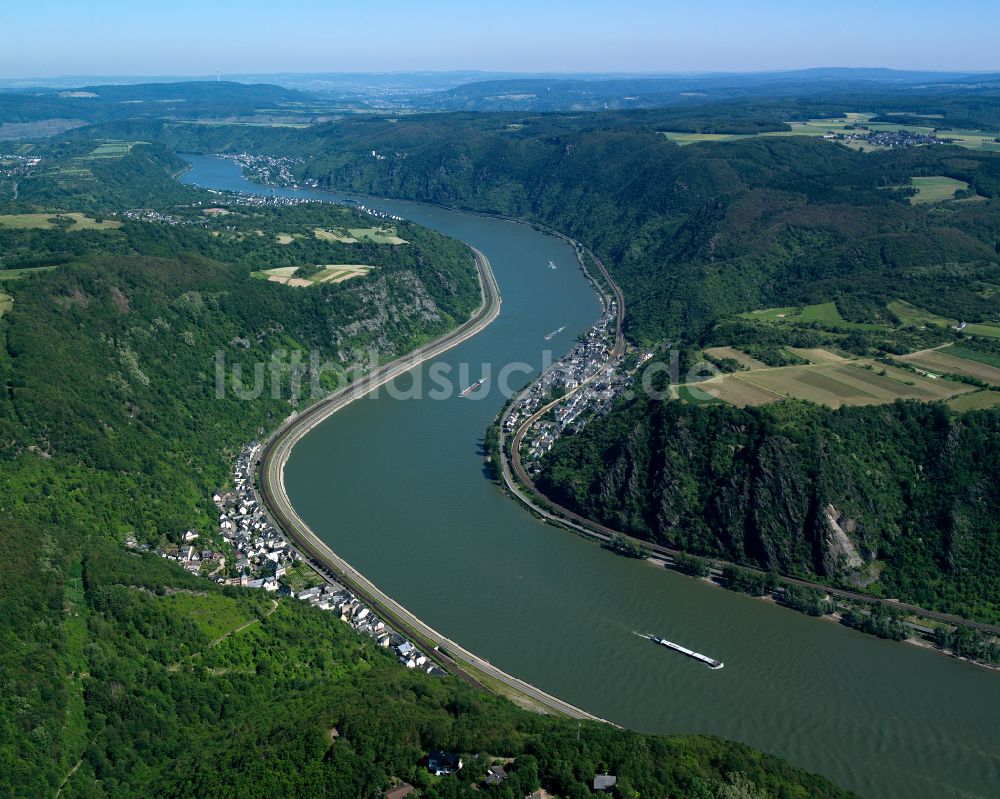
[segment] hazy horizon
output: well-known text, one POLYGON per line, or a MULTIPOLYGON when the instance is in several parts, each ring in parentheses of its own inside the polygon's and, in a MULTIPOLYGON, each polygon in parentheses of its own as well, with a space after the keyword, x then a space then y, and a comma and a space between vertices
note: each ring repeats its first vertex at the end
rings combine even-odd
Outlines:
POLYGON ((0 58, 0 78, 9 80, 52 79, 75 76, 162 77, 209 77, 213 75, 351 73, 476 72, 574 74, 687 74, 783 71, 859 64, 910 71, 996 72, 994 33, 1000 20, 1000 7, 984 0, 967 0, 960 15, 930 0, 888 0, 880 5, 844 0, 835 6, 804 7, 790 0, 753 4, 723 0, 706 7, 637 0, 619 5, 609 21, 606 6, 593 0, 555 0, 541 8, 524 0, 470 7, 450 0, 429 0, 418 5, 391 0, 374 9, 304 0, 290 0, 279 7, 258 0, 210 5, 178 0, 169 9, 144 7, 114 0, 95 6, 62 0, 43 0, 12 16, 17 36, 9 36, 0 58))

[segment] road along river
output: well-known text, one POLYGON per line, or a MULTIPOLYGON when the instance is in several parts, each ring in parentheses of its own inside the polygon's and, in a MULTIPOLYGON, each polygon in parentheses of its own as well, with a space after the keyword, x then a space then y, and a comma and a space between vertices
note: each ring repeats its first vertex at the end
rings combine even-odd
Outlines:
MULTIPOLYGON (((298 516, 342 559, 422 622, 503 671, 592 714, 637 729, 662 732, 707 732, 740 740, 824 774, 868 797, 996 797, 1000 792, 1000 675, 912 646, 883 641, 758 600, 725 591, 642 562, 617 557, 572 534, 540 523, 483 475, 482 434, 505 402, 496 387, 500 367, 519 360, 540 368, 546 347, 558 359, 599 316, 602 308, 565 242, 514 223, 412 203, 365 199, 366 204, 441 231, 477 247, 491 262, 503 301, 499 317, 484 330, 393 381, 398 390, 351 402, 296 442, 284 470, 284 489, 298 516), (426 396, 431 366, 450 365, 463 388, 489 369, 490 380, 470 397, 436 400, 426 396), (725 662, 720 672, 638 637, 633 632, 656 634, 725 662), (402 391, 423 380, 424 398, 408 399, 402 391), (546 342, 545 335, 565 325, 565 331, 546 342)), ((273 193, 244 180, 233 162, 192 156, 193 167, 183 180, 211 188, 273 193)), ((277 194, 339 200, 344 194, 277 189, 277 194)), ((531 378, 527 373, 510 381, 515 389, 531 378)))

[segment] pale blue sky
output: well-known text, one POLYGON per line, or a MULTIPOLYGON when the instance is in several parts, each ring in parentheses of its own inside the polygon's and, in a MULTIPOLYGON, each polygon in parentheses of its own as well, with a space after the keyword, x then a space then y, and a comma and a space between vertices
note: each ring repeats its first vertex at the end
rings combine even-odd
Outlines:
POLYGON ((9 4, 1 15, 0 78, 75 74, 174 75, 211 73, 433 70, 476 69, 498 71, 746 71, 823 66, 883 66, 912 69, 1000 70, 1000 51, 995 40, 1000 27, 1000 1, 964 0, 956 6, 940 0, 707 0, 604 0, 507 0, 500 2, 395 0, 367 3, 356 0, 170 0, 164 3, 135 0, 36 0, 9 4))

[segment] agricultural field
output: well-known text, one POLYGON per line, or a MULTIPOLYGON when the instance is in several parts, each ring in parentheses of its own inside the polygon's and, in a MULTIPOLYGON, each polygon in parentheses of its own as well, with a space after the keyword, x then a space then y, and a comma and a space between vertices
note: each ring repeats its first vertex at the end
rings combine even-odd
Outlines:
POLYGON ((923 401, 942 401, 975 391, 974 387, 946 379, 934 379, 871 361, 864 360, 820 363, 798 366, 778 367, 726 375, 687 387, 688 391, 699 389, 720 400, 739 406, 766 404, 788 398, 805 400, 835 408, 845 405, 868 405, 888 403, 900 399, 911 399, 923 401))
POLYGON ((110 140, 102 142, 92 151, 86 157, 87 160, 108 158, 115 159, 121 158, 128 154, 134 146, 146 143, 139 141, 117 141, 110 140))
POLYGON ((733 347, 724 347, 714 347, 705 349, 704 352, 709 357, 719 360, 732 359, 740 364, 747 370, 766 368, 766 364, 733 347))
MULTIPOLYGON (((787 131, 771 131, 754 134, 730 134, 696 133, 673 131, 660 131, 666 138, 682 146, 702 142, 724 142, 756 137, 821 136, 828 133, 849 133, 847 126, 861 125, 873 132, 892 132, 905 131, 921 134, 934 135, 944 139, 952 139, 955 145, 974 150, 1000 152, 999 136, 996 132, 977 130, 937 129, 933 121, 941 117, 934 115, 923 115, 928 121, 928 125, 911 125, 888 122, 871 122, 873 114, 852 112, 837 118, 821 118, 788 123, 791 129, 787 131)), ((863 148, 868 151, 885 149, 864 141, 840 141, 836 143, 856 149, 863 148)))
POLYGON ((317 283, 340 283, 355 277, 361 277, 367 275, 374 267, 369 265, 351 264, 343 265, 328 265, 312 279, 317 283))
POLYGON ((302 267, 298 266, 280 267, 252 273, 252 277, 295 287, 307 287, 322 283, 341 283, 356 277, 366 276, 374 267, 370 265, 354 264, 332 264, 313 267, 302 267))
POLYGON ((912 184, 917 190, 917 194, 910 198, 912 204, 921 204, 942 202, 954 199, 956 192, 969 190, 969 186, 966 182, 943 176, 931 176, 927 177, 912 177, 912 184))
POLYGON ((849 359, 823 348, 804 348, 788 347, 787 349, 792 353, 808 361, 813 364, 846 363, 849 359))
POLYGON ((89 229, 106 231, 121 228, 122 222, 114 220, 97 220, 79 213, 36 213, 26 214, 0 215, 0 227, 27 229, 27 228, 48 229, 63 227, 68 231, 73 231, 89 229))
POLYGON ((1000 368, 984 363, 960 357, 956 357, 950 354, 950 348, 924 350, 904 356, 898 359, 937 374, 959 374, 975 378, 989 384, 1000 387, 1000 368))
MULTIPOLYGON (((945 318, 902 301, 890 302, 887 308, 899 318, 904 325, 933 325, 955 329, 959 328, 958 320, 945 318)), ((1000 326, 977 323, 967 323, 961 328, 964 334, 1000 338, 1000 326)))
POLYGON ((961 344, 954 344, 947 348, 948 354, 954 357, 990 365, 995 367, 1000 368, 1000 355, 993 353, 970 348, 961 344))

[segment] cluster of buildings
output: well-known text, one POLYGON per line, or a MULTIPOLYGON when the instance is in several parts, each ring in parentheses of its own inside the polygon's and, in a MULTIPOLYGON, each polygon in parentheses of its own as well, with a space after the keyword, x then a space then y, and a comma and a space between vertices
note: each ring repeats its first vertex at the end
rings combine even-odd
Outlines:
MULTIPOLYGON (((254 485, 254 474, 262 445, 255 441, 243 448, 235 462, 233 490, 215 492, 212 498, 219 512, 219 532, 228 556, 219 551, 200 550, 198 546, 199 533, 195 530, 185 531, 180 546, 158 549, 158 555, 175 561, 191 572, 211 577, 223 584, 260 589, 306 602, 324 611, 334 613, 357 631, 370 636, 383 648, 391 648, 407 668, 419 668, 431 674, 445 673, 411 642, 390 627, 346 587, 312 570, 272 522, 259 500, 254 485), (295 589, 303 578, 291 571, 301 564, 309 568, 309 573, 324 580, 324 584, 295 589)), ((125 543, 131 548, 144 549, 133 537, 125 543)))
POLYGON ((567 431, 582 428, 591 417, 606 410, 629 384, 629 379, 622 369, 625 355, 611 359, 616 337, 617 304, 612 301, 600 319, 570 353, 543 373, 537 381, 519 397, 517 402, 503 422, 505 432, 509 434, 516 430, 524 420, 535 413, 561 391, 567 398, 535 423, 526 435, 523 443, 527 452, 526 467, 537 471, 539 459, 550 450, 558 436, 567 431))
POLYGON ((831 132, 824 134, 824 138, 840 141, 857 141, 888 149, 897 149, 924 146, 935 144, 950 144, 955 140, 947 138, 940 138, 933 134, 913 132, 905 130, 893 131, 874 131, 864 127, 859 127, 853 130, 846 127, 845 132, 831 132))
MULTIPOLYGON (((224 155, 223 157, 236 163, 248 177, 257 182, 264 184, 286 186, 296 188, 300 185, 296 180, 292 172, 294 165, 303 163, 303 159, 295 159, 285 156, 280 157, 263 155, 253 155, 246 153, 231 155, 224 155)), ((312 187, 318 186, 315 180, 310 179, 305 181, 301 185, 312 187)))
POLYGON ((126 210, 120 214, 121 218, 141 222, 153 222, 171 225, 186 224, 190 224, 192 220, 183 220, 173 215, 152 209, 140 208, 126 210))
POLYGON ((27 175, 32 169, 40 163, 42 159, 38 157, 32 157, 13 154, 6 154, 0 153, 0 177, 19 177, 27 175))

